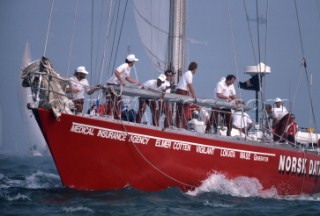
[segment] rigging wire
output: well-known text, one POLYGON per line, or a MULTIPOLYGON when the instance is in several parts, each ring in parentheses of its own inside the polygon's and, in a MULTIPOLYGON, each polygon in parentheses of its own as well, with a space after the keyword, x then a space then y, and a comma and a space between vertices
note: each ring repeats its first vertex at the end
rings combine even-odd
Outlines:
POLYGON ((48 23, 48 25, 46 37, 44 49, 43 56, 46 56, 46 52, 48 41, 49 34, 50 30, 51 20, 53 9, 55 0, 52 0, 50 12, 48 23))
POLYGON ((254 57, 254 62, 257 63, 257 59, 256 52, 255 52, 253 40, 251 27, 250 24, 249 20, 250 22, 250 20, 247 9, 246 0, 243 0, 244 8, 246 15, 247 25, 249 33, 251 44, 252 49, 254 57))
MULTIPOLYGON (((92 83, 93 80, 93 44, 94 30, 94 26, 93 28, 94 22, 94 4, 95 0, 92 0, 91 5, 91 45, 90 54, 91 58, 90 63, 90 71, 91 69, 90 77, 92 83)), ((92 96, 90 94, 90 100, 92 96)))
POLYGON ((307 64, 304 51, 302 36, 302 34, 300 22, 298 10, 296 0, 294 2, 294 3, 296 15, 297 22, 299 33, 299 38, 301 50, 302 56, 302 60, 301 67, 303 67, 305 72, 308 90, 310 105, 312 117, 314 122, 314 126, 317 132, 317 127, 315 115, 314 108, 311 96, 310 84, 308 74, 307 68, 307 64))
MULTIPOLYGON (((120 42, 122 34, 122 30, 123 30, 124 23, 126 12, 128 1, 129 0, 126 0, 126 2, 124 10, 121 24, 119 36, 117 43, 115 55, 115 57, 117 56, 120 42)), ((115 64, 116 58, 114 59, 113 68, 115 68, 115 64)))
MULTIPOLYGON (((101 3, 102 5, 100 7, 100 14, 99 12, 100 16, 99 23, 98 27, 99 25, 98 31, 99 29, 98 36, 98 40, 96 50, 96 60, 94 65, 97 67, 95 69, 98 71, 98 66, 97 66, 98 64, 99 49, 100 47, 101 39, 100 35, 101 35, 102 24, 102 20, 104 5, 105 1, 102 1, 101 3)), ((97 74, 95 78, 95 80, 97 83, 101 83, 101 79, 99 79, 99 78, 102 73, 103 72, 101 72, 97 73, 97 74)), ((110 11, 111 11, 112 1, 113 0, 111 0, 111 4, 109 10, 110 11)))
MULTIPOLYGON (((232 42, 233 50, 234 60, 235 68, 238 79, 238 85, 239 83, 239 73, 237 55, 235 43, 234 29, 233 28, 231 15, 230 8, 230 0, 229 0, 227 4, 228 13, 229 19, 230 29, 232 38, 232 42)), ((242 97, 242 91, 239 91, 240 97, 241 99, 242 97)))
MULTIPOLYGON (((113 40, 112 43, 111 52, 110 57, 111 55, 110 62, 108 65, 107 72, 111 71, 110 70, 111 62, 111 58, 113 57, 114 47, 117 33, 116 29, 117 30, 119 14, 120 9, 120 5, 121 1, 115 1, 119 4, 116 5, 117 9, 115 21, 114 30, 113 40)), ((114 68, 115 62, 115 58, 114 60, 113 66, 112 70, 114 68)), ((112 75, 112 72, 111 73, 112 75)))
POLYGON ((73 47, 74 37, 76 22, 77 13, 78 9, 78 0, 76 2, 74 17, 72 32, 70 43, 69 52, 68 60, 67 71, 67 77, 69 77, 70 66, 71 62, 71 58, 73 47))
MULTIPOLYGON (((110 6, 109 8, 109 12, 107 28, 105 37, 106 39, 105 38, 104 50, 102 60, 100 71, 99 83, 101 83, 102 79, 103 70, 104 70, 105 59, 107 51, 108 44, 110 35, 110 31, 113 21, 113 17, 111 18, 112 11, 112 7, 113 1, 111 0, 110 6)), ((109 60, 109 64, 110 66, 110 62, 109 60)))
MULTIPOLYGON (((259 17, 259 0, 256 0, 256 21, 257 19, 256 25, 257 37, 257 41, 258 57, 258 62, 256 63, 260 63, 261 61, 261 55, 260 40, 260 32, 259 17)), ((259 78, 260 80, 260 75, 259 78)))
MULTIPOLYGON (((266 24, 265 31, 265 45, 264 52, 265 50, 264 58, 264 62, 266 66, 268 65, 267 62, 268 62, 267 57, 268 34, 268 21, 269 15, 268 17, 269 11, 269 0, 267 0, 266 5, 266 14, 265 12, 266 21, 265 26, 266 24)), ((259 79, 260 88, 261 96, 261 101, 263 102, 262 107, 263 105, 262 109, 264 109, 265 93, 264 95, 266 84, 266 79, 259 79)))

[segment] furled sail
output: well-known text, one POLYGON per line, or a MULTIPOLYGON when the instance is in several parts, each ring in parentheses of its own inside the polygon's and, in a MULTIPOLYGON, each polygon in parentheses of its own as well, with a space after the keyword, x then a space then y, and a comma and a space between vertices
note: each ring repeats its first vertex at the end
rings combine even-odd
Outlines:
MULTIPOLYGON (((165 101, 175 102, 186 103, 194 103, 201 106, 218 108, 220 109, 225 108, 229 109, 233 109, 237 108, 235 102, 229 102, 220 100, 212 99, 201 98, 197 98, 197 101, 194 101, 193 97, 181 95, 176 94, 166 93, 163 99, 165 101)), ((106 85, 100 88, 117 93, 118 94, 120 94, 133 97, 138 96, 148 99, 157 99, 161 96, 161 92, 137 88, 127 87, 122 86, 118 85, 106 85)), ((242 107, 245 110, 249 110, 251 109, 242 104, 239 104, 238 107, 242 107)))
POLYGON ((133 5, 136 24, 139 36, 145 48, 147 53, 151 60, 153 65, 159 72, 163 72, 167 67, 169 30, 169 26, 170 0, 134 0, 133 5))

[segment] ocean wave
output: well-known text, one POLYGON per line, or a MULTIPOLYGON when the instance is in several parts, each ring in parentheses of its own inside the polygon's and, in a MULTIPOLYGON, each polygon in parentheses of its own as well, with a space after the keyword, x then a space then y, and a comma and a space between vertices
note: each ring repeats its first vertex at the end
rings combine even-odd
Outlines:
POLYGON ((241 197, 254 197, 273 198, 277 198, 278 196, 277 192, 275 188, 271 188, 266 190, 264 190, 258 179, 254 178, 244 177, 238 177, 234 179, 228 179, 222 174, 215 173, 210 175, 207 179, 203 181, 201 185, 193 190, 188 190, 187 194, 192 196, 196 196, 203 193, 210 192, 215 192, 221 194, 234 196, 241 197))
POLYGON ((94 210, 90 208, 81 206, 77 206, 79 207, 65 207, 61 209, 67 213, 67 214, 72 213, 78 212, 77 213, 81 212, 85 212, 94 213, 94 210))
POLYGON ((26 177, 17 176, 13 177, 3 176, 2 179, 0 175, 0 189, 3 189, 15 187, 31 189, 44 189, 61 187, 61 183, 59 175, 50 173, 46 173, 41 171, 38 171, 26 177))
POLYGON ((59 187, 61 186, 60 179, 59 175, 50 173, 45 173, 41 171, 37 171, 37 172, 31 175, 26 177, 26 187, 28 188, 35 189, 50 188, 55 187, 59 187))
POLYGON ((4 198, 5 200, 10 201, 14 201, 21 200, 26 201, 24 200, 31 201, 31 199, 26 195, 25 195, 18 193, 18 194, 13 196, 11 195, 5 195, 4 198))

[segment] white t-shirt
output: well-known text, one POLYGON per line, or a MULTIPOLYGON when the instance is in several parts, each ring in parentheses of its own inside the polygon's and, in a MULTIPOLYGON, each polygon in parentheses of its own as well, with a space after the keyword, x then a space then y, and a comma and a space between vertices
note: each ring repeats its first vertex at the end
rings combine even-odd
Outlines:
POLYGON ((208 111, 204 108, 202 107, 199 112, 199 120, 204 121, 208 120, 210 116, 209 115, 208 111))
POLYGON ((184 91, 189 91, 189 89, 188 84, 192 84, 193 76, 192 72, 190 71, 188 71, 184 73, 181 78, 177 86, 177 89, 186 90, 184 91))
POLYGON ((248 124, 252 124, 252 121, 250 117, 247 113, 241 111, 237 111, 232 114, 232 121, 234 126, 238 128, 246 128, 250 125, 248 124))
MULTIPOLYGON (((118 67, 116 69, 120 74, 121 79, 124 81, 125 81, 126 77, 130 76, 130 73, 131 69, 128 64, 129 63, 124 63, 122 64, 118 67)), ((107 81, 107 83, 114 84, 120 84, 120 82, 116 76, 114 72, 113 74, 107 81)))
POLYGON ((283 106, 282 105, 278 108, 279 107, 274 107, 273 110, 272 116, 275 118, 279 119, 278 120, 282 119, 282 117, 286 115, 288 113, 287 109, 283 106))
POLYGON ((220 79, 222 80, 218 82, 216 87, 215 90, 215 97, 216 99, 220 99, 222 98, 218 98, 217 93, 222 93, 224 96, 228 97, 232 95, 236 95, 236 92, 233 84, 228 86, 227 85, 225 81, 225 79, 220 79))
POLYGON ((149 89, 162 92, 162 91, 166 89, 166 86, 163 84, 158 87, 157 84, 157 80, 149 80, 147 81, 142 85, 144 89, 149 89))
POLYGON ((90 89, 89 84, 87 80, 88 79, 83 79, 79 81, 78 80, 75 76, 74 76, 69 79, 71 81, 72 89, 77 89, 78 91, 77 93, 73 93, 73 99, 84 99, 84 94, 85 90, 87 93, 90 89))
POLYGON ((169 81, 168 80, 164 80, 166 81, 162 84, 164 85, 166 89, 166 93, 170 93, 171 91, 170 85, 171 87, 171 85, 169 81))

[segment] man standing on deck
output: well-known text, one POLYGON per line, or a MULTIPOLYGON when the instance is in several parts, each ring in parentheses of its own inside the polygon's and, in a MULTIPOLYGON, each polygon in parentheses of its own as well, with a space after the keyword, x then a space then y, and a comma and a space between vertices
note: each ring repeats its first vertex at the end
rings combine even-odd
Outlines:
MULTIPOLYGON (((193 85, 193 76, 196 72, 198 66, 196 62, 191 62, 188 67, 188 71, 183 74, 177 86, 176 93, 176 94, 185 95, 189 95, 193 98, 195 103, 197 102, 195 91, 193 85)), ((178 103, 176 118, 176 127, 179 128, 182 120, 182 125, 184 129, 188 129, 188 125, 187 123, 191 118, 190 104, 179 102, 181 103, 178 103)))
MULTIPOLYGON (((114 74, 107 80, 107 84, 112 85, 119 85, 125 86, 127 81, 136 85, 140 86, 141 84, 140 82, 133 79, 130 76, 131 69, 135 63, 136 62, 140 60, 134 56, 136 55, 132 54, 129 54, 125 60, 125 62, 115 69, 114 74)), ((115 119, 120 119, 121 117, 120 106, 121 108, 121 97, 113 93, 115 92, 111 92, 107 102, 107 109, 106 111, 107 115, 113 115, 115 119)))
MULTIPOLYGON (((164 124, 164 128, 168 128, 171 124, 172 126, 172 113, 169 101, 163 101, 163 109, 160 114, 161 116, 162 111, 163 111, 165 115, 164 124)), ((166 93, 171 93, 171 85, 172 71, 169 69, 165 71, 166 80, 165 80, 164 84, 166 88, 166 93)))
POLYGON ((73 97, 72 99, 74 104, 76 108, 76 113, 82 113, 83 109, 84 101, 84 94, 85 92, 89 95, 93 94, 95 91, 99 90, 100 84, 93 88, 90 88, 88 81, 85 77, 89 73, 84 66, 78 66, 75 71, 74 76, 69 79, 71 83, 72 86, 65 91, 68 93, 73 93, 73 97))
MULTIPOLYGON (((234 87, 234 83, 236 79, 236 77, 237 76, 229 74, 225 79, 224 77, 218 82, 216 87, 215 90, 215 98, 219 100, 223 100, 229 102, 239 98, 236 96, 236 92, 234 87)), ((216 108, 212 108, 212 111, 210 119, 207 124, 206 131, 208 133, 211 128, 212 125, 214 129, 215 134, 217 131, 217 123, 219 115, 220 115, 225 118, 224 119, 227 125, 227 136, 231 136, 232 125, 231 118, 232 114, 231 109, 227 109, 223 108, 222 109, 216 108)))
MULTIPOLYGON (((141 124, 141 120, 146 108, 146 105, 148 105, 151 111, 153 120, 153 125, 155 126, 159 126, 160 111, 159 104, 161 104, 162 103, 158 103, 157 99, 149 99, 141 98, 140 96, 139 103, 139 109, 136 118, 136 122, 141 124)), ((157 79, 158 80, 149 80, 145 82, 142 86, 142 89, 146 89, 155 91, 160 92, 162 93, 159 99, 163 98, 166 92, 166 87, 164 84, 166 77, 164 74, 160 74, 157 79)))

